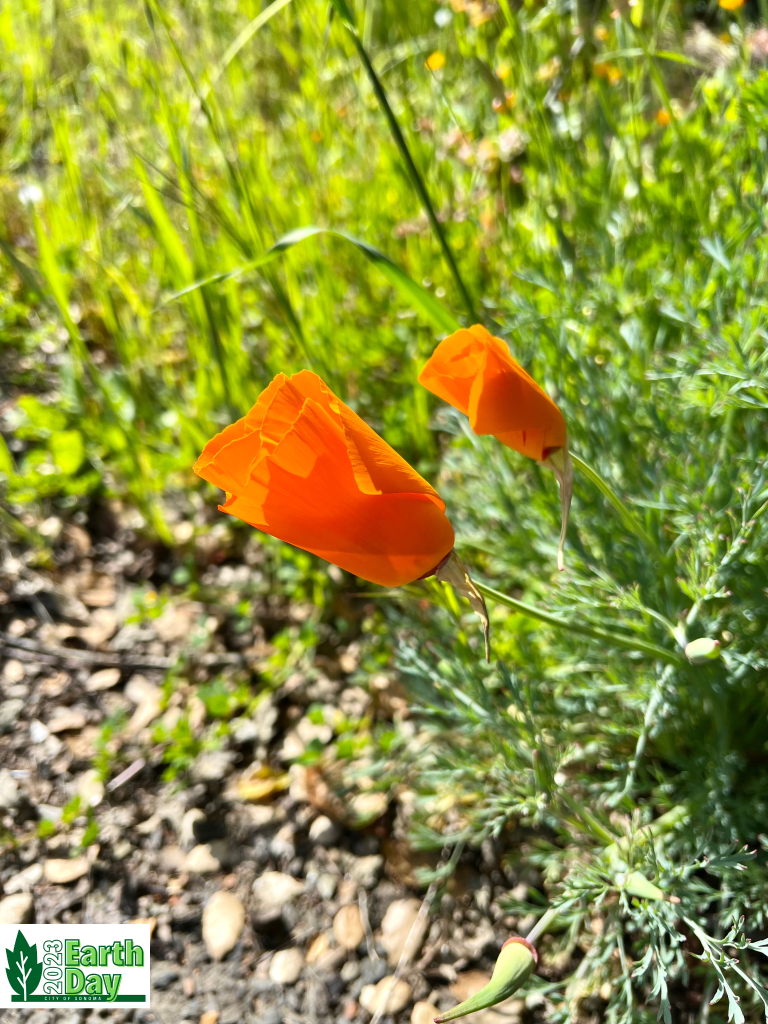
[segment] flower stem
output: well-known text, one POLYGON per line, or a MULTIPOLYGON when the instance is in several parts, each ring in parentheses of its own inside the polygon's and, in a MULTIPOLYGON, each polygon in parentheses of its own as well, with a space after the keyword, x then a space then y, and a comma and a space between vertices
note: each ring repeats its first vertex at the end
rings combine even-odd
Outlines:
POLYGON ((563 618, 515 599, 482 583, 475 581, 475 585, 480 592, 488 598, 513 609, 527 616, 560 629, 609 643, 678 665, 684 664, 684 660, 678 653, 662 647, 638 637, 614 632, 602 628, 563 618))
POLYGON ((533 927, 529 933, 525 937, 532 945, 537 941, 559 914, 559 908, 550 907, 533 927))
POLYGON ((388 123, 392 135, 435 234, 472 323, 479 322, 469 293, 464 283, 442 227, 438 219, 423 180, 416 166, 396 118, 389 103, 386 92, 376 72, 355 26, 352 15, 345 0, 331 0, 334 9, 343 22, 353 41, 388 123))
POLYGON ((600 491, 618 513, 626 528, 632 532, 648 545, 658 550, 658 546, 647 532, 638 519, 626 506, 622 500, 602 477, 593 468, 577 455, 571 451, 571 458, 574 464, 600 491))

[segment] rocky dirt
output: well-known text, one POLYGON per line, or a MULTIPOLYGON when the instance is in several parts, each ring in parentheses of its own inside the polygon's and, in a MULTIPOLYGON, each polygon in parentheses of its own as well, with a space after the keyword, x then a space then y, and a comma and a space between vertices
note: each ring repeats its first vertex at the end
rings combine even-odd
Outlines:
MULTIPOLYGON (((360 740, 378 729, 411 744, 420 733, 394 676, 362 671, 357 641, 340 643, 331 627, 300 658, 281 650, 277 639, 306 622, 312 609, 269 591, 258 541, 240 542, 224 529, 202 531, 192 522, 175 525, 179 548, 173 551, 145 543, 118 507, 111 518, 35 524, 47 547, 5 545, 0 566, 0 922, 149 922, 152 929, 152 1003, 147 1010, 4 1011, 3 1020, 42 1024, 102 1020, 205 1024, 372 1021, 425 1023, 483 985, 504 939, 531 926, 506 915, 497 901, 521 882, 491 844, 465 851, 449 880, 427 891, 416 870, 437 865, 440 856, 414 853, 406 838, 414 793, 388 762, 373 761, 360 740), (193 595, 180 570, 192 560, 198 582, 193 595), (340 734, 363 752, 338 758, 340 734)), ((476 1024, 514 1024, 544 1004, 538 995, 475 1016, 476 1024)), ((350 596, 346 604, 365 614, 365 599, 350 596)))

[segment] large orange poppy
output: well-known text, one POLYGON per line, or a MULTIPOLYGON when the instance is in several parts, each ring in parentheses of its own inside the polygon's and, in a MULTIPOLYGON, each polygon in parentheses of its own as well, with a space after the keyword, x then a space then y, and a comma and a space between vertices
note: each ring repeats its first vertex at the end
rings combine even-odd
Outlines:
POLYGON ((317 375, 305 369, 289 378, 280 372, 263 392, 249 413, 210 440, 193 468, 198 475, 228 492, 222 510, 279 539, 313 553, 370 582, 394 588, 430 574, 451 554, 455 533, 445 514, 445 504, 435 490, 354 412, 338 398, 317 375))

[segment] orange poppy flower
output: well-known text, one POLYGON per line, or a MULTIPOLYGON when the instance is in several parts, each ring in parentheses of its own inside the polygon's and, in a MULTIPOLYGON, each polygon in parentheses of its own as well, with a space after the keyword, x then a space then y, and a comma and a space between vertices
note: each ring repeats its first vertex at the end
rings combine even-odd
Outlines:
POLYGON ((552 468, 560 481, 563 517, 557 567, 563 569, 563 548, 573 482, 572 463, 568 454, 567 428, 563 415, 553 401, 513 358, 506 343, 490 334, 481 324, 462 329, 442 340, 419 375, 420 383, 468 416, 473 430, 478 434, 491 434, 507 446, 552 468))
POLYGON ((313 553, 369 581, 393 588, 431 573, 452 550, 455 534, 445 514, 445 504, 435 490, 312 372, 304 370, 289 378, 280 372, 263 392, 249 413, 209 441, 193 469, 201 477, 227 491, 227 502, 219 508, 280 539, 313 553))
POLYGON ((263 392, 249 413, 210 440, 193 468, 199 476, 228 492, 221 509, 286 542, 313 553, 369 581, 391 588, 433 575, 457 588, 483 620, 488 659, 488 619, 484 600, 453 548, 454 531, 445 514, 445 504, 435 490, 312 372, 304 370, 290 377, 280 372, 263 392))

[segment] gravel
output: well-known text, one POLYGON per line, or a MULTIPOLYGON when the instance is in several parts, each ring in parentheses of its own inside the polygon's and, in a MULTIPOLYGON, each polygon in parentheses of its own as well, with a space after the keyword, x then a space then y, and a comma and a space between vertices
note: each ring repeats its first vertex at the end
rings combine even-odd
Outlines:
MULTIPOLYGON (((418 867, 436 868, 439 854, 414 854, 406 841, 414 794, 386 789, 362 753, 349 763, 336 757, 336 723, 342 719, 365 722, 361 729, 400 730, 409 743, 417 740, 406 713, 395 723, 369 693, 369 678, 329 629, 314 656, 307 655, 281 677, 268 676, 280 650, 268 639, 301 623, 306 610, 251 587, 266 554, 253 539, 236 553, 230 531, 211 532, 195 554, 201 581, 194 602, 174 583, 170 554, 139 539, 115 506, 103 531, 64 521, 54 543, 52 568, 38 571, 45 593, 67 595, 50 604, 52 622, 36 619, 14 587, 24 567, 0 570, 0 589, 12 597, 0 607, 0 631, 63 652, 61 659, 0 648, 0 825, 13 839, 0 849, 0 916, 68 923, 148 920, 152 928, 152 1006, 147 1009, 5 1011, 3 1024, 200 1024, 202 1018, 222 1024, 364 1024, 370 1017, 359 1005, 360 994, 392 973, 382 941, 382 920, 394 901, 424 898, 414 878, 418 867), (152 586, 162 613, 136 615, 152 586), (234 610, 249 606, 247 641, 234 610), (150 666, 164 661, 178 667, 170 674, 150 666), (79 662, 76 647, 97 660, 79 662)), ((491 970, 497 951, 516 923, 495 902, 521 879, 501 873, 502 842, 491 865, 478 850, 465 850, 445 900, 432 906, 420 964, 405 964, 396 1017, 385 1015, 381 1024, 408 1024, 416 1000, 443 1008, 456 1002, 447 987, 456 970, 491 970)), ((179 499, 181 522, 198 514, 179 499)), ((506 853, 522 840, 510 831, 506 853)), ((550 1006, 535 1010, 543 1021, 550 1006)))

